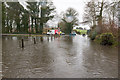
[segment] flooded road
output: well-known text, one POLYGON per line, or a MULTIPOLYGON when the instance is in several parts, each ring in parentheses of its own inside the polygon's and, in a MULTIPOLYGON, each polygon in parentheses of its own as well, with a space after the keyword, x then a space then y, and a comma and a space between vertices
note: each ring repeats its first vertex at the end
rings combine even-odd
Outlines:
POLYGON ((18 37, 12 36, 14 37, 3 36, 2 41, 2 60, 3 64, 2 69, 3 67, 3 72, 2 76, 6 78, 117 78, 118 76, 118 52, 117 48, 111 48, 106 46, 102 46, 93 42, 91 42, 87 36, 84 37, 80 35, 75 35, 77 36, 68 36, 52 37, 52 38, 47 36, 41 37, 35 37, 36 39, 36 44, 34 44, 33 39, 33 37, 18 37), (24 38, 24 41, 25 45, 24 49, 20 48, 21 44, 21 39, 24 38))
POLYGON ((0 36, 0 79, 2 79, 2 36, 0 36))

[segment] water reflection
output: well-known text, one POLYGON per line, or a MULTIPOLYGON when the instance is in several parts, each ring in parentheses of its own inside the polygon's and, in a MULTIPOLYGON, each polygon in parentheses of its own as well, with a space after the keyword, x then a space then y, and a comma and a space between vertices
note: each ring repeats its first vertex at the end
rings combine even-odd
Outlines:
POLYGON ((85 49, 84 50, 83 59, 84 59, 83 63, 85 68, 87 69, 85 70, 89 73, 93 73, 90 75, 89 74, 89 78, 90 76, 97 77, 102 77, 106 78, 108 76, 114 77, 118 77, 118 68, 115 66, 118 65, 118 53, 117 48, 111 48, 106 46, 102 46, 97 44, 93 42, 92 42, 89 44, 93 46, 88 47, 85 49), (108 72, 112 72, 113 70, 113 73, 112 74, 108 72))
POLYGON ((32 37, 22 37, 3 36, 2 41, 3 41, 2 45, 3 55, 2 54, 3 60, 3 77, 12 78, 87 78, 103 78, 107 77, 108 78, 117 77, 118 69, 117 70, 118 64, 118 55, 117 48, 111 48, 106 46, 102 46, 93 42, 91 42, 89 38, 86 36, 79 35, 75 36, 68 36, 64 35, 66 36, 46 36, 38 37, 40 36, 32 37), (21 47, 19 45, 21 41, 21 39, 24 39, 25 46, 24 49, 21 49, 21 47), (36 44, 34 44, 34 37, 36 41, 36 44))

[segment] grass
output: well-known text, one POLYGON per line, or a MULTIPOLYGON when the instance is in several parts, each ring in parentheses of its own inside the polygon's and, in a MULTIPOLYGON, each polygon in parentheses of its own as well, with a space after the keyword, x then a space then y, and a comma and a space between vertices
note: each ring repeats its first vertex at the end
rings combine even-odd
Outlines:
POLYGON ((87 30, 86 30, 74 29, 75 31, 80 33, 81 34, 87 34, 87 30))
MULTIPOLYGON (((41 34, 1 34, 4 36, 24 36, 29 37, 30 36, 32 37, 36 36, 40 37, 45 36, 53 36, 55 35, 51 35, 41 34)), ((60 35, 56 35, 54 36, 58 36, 60 35)), ((62 36, 61 34, 60 36, 62 36)))
POLYGON ((3 34, 1 35, 10 36, 42 36, 44 35, 38 34, 3 34))

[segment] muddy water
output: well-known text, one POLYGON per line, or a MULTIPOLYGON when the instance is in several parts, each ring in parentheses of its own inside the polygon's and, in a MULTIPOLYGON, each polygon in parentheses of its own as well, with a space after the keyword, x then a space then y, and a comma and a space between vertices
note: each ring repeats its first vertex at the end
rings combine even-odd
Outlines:
POLYGON ((2 36, 0 36, 0 79, 2 79, 2 36))
POLYGON ((3 74, 2 76, 6 78, 117 78, 118 74, 118 53, 117 48, 113 48, 105 46, 102 46, 93 42, 91 42, 87 36, 85 37, 78 35, 76 36, 68 36, 52 37, 48 36, 40 37, 35 37, 36 39, 36 44, 34 44, 33 37, 13 37, 3 36, 2 41, 2 51, 3 57, 2 55, 3 61, 3 74), (24 40, 24 46, 25 46, 22 50, 21 45, 21 39, 23 38, 24 40))

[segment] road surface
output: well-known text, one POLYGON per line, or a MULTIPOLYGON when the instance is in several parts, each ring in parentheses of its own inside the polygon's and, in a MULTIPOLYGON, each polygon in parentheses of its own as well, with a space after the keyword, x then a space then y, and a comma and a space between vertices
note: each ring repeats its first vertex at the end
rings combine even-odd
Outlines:
POLYGON ((3 54, 2 58, 3 68, 3 72, 2 77, 7 78, 117 78, 118 76, 118 52, 117 48, 113 48, 106 46, 102 46, 96 43, 91 41, 87 36, 84 37, 80 35, 75 35, 77 36, 63 36, 57 37, 55 36, 51 38, 50 36, 38 37, 40 36, 35 37, 36 39, 36 44, 34 44, 33 39, 33 37, 29 37, 15 36, 3 36, 2 41, 2 54, 3 54), (20 48, 21 44, 21 39, 23 38, 24 40, 24 49, 20 48))

